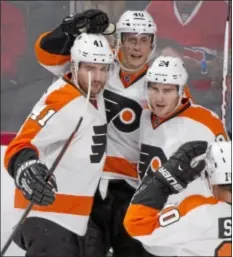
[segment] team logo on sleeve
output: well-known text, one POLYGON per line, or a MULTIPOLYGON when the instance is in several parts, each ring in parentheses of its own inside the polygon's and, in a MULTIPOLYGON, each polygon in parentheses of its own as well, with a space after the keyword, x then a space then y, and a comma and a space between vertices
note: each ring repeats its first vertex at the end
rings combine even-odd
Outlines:
POLYGON ((160 167, 167 161, 167 159, 162 149, 158 147, 153 146, 144 144, 141 144, 141 147, 140 156, 138 168, 140 177, 142 179, 144 176, 147 170, 150 169, 154 172, 160 167))
POLYGON ((114 93, 108 90, 105 90, 104 93, 105 104, 106 110, 106 114, 108 123, 112 122, 116 128, 122 132, 126 132, 127 133, 132 132, 139 128, 140 119, 142 111, 142 108, 137 102, 123 96, 114 93))
POLYGON ((107 140, 106 136, 107 130, 107 124, 99 126, 93 126, 93 130, 95 135, 92 137, 93 141, 94 144, 91 146, 93 155, 90 155, 91 164, 92 163, 99 163, 101 160, 106 150, 107 140))

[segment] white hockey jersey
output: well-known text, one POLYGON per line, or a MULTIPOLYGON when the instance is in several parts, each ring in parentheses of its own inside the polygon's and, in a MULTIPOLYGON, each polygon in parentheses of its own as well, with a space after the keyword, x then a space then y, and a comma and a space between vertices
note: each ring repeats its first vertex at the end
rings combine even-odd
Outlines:
MULTIPOLYGON (((154 116, 150 110, 144 110, 141 117, 140 136, 140 145, 141 147, 140 160, 138 167, 139 173, 142 178, 149 168, 154 172, 164 163, 168 160, 173 153, 183 144, 189 141, 203 140, 211 143, 215 140, 228 140, 226 132, 222 123, 215 114, 201 106, 191 104, 189 100, 184 98, 180 107, 165 120, 161 120, 154 116)), ((178 256, 182 255, 189 256, 202 256, 203 251, 201 246, 205 245, 199 239, 193 231, 192 226, 196 226, 199 230, 198 225, 189 219, 190 226, 184 217, 174 224, 175 228, 171 234, 165 230, 168 228, 158 228, 159 211, 142 204, 139 205, 131 203, 127 211, 124 223, 125 227, 129 234, 142 242, 147 250, 152 253, 159 256, 178 256), (184 226, 191 235, 182 236, 183 241, 179 241, 179 233, 183 233, 184 226), (200 248, 200 252, 194 251, 196 248, 200 248), (177 225, 182 221, 181 226, 177 225), (198 245, 199 241, 200 247, 198 245)), ((186 213, 191 209, 195 209, 204 198, 204 203, 217 203, 213 200, 209 200, 212 194, 202 178, 199 178, 188 185, 188 187, 179 194, 168 196, 167 204, 180 202, 184 200, 184 204, 182 204, 179 213, 186 213), (197 199, 194 195, 200 195, 197 199)), ((169 220, 170 216, 178 215, 170 212, 163 220, 169 220)), ((214 241, 215 247, 222 242, 218 238, 214 241)), ((205 231, 198 231, 198 236, 202 235, 205 231)), ((203 256, 208 256, 212 252, 207 250, 208 254, 203 256)), ((212 239, 207 237, 206 241, 212 239)), ((197 219, 202 216, 197 215, 197 219)))
MULTIPOLYGON (((60 152, 60 151, 75 128, 81 115, 85 116, 77 133, 72 140, 67 150, 56 169, 54 173, 57 181, 58 189, 55 202, 49 206, 35 206, 28 216, 37 216, 49 219, 80 235, 85 235, 90 212, 92 208, 93 198, 101 176, 106 156, 106 132, 107 128, 105 110, 103 95, 99 94, 97 100, 99 110, 89 103, 85 112, 86 99, 75 86, 63 79, 60 79, 51 85, 35 106, 20 130, 16 137, 9 145, 6 151, 4 162, 6 169, 13 156, 21 150, 25 148, 30 148, 36 151, 41 161, 45 163, 49 169, 60 152)), ((16 189, 14 207, 24 211, 28 204, 20 190, 16 189)))
POLYGON ((137 164, 139 157, 140 150, 138 144, 140 119, 143 108, 146 106, 146 96, 145 75, 147 68, 141 74, 134 82, 134 83, 127 87, 122 83, 119 64, 115 61, 114 67, 104 91, 104 95, 108 125, 108 135, 107 156, 104 168, 103 178, 125 178, 130 183, 133 179, 136 183, 138 179, 137 170, 137 164))
MULTIPOLYGON (((189 141, 202 140, 212 143, 215 140, 227 140, 228 138, 223 124, 216 114, 201 106, 192 104, 189 100, 184 98, 181 104, 176 111, 169 116, 166 120, 161 120, 153 115, 150 110, 143 110, 141 120, 139 145, 140 143, 140 158, 138 166, 138 171, 141 178, 143 177, 149 166, 155 171, 164 163, 168 160, 173 153, 183 144, 189 141)), ((203 192, 202 179, 198 179, 189 185, 189 190, 185 190, 181 193, 184 197, 188 194, 209 194, 209 190, 203 192)))
MULTIPOLYGON (((130 184, 136 188, 138 184, 137 164, 139 157, 139 149, 138 145, 139 133, 139 126, 142 109, 146 106, 145 76, 148 66, 146 65, 139 71, 135 73, 124 77, 121 73, 119 65, 116 60, 110 73, 108 81, 104 91, 104 96, 106 108, 106 113, 108 125, 107 128, 108 133, 107 156, 103 174, 103 179, 125 179, 130 184)), ((48 33, 43 33, 37 40, 35 48, 37 59, 42 66, 54 74, 57 75, 65 74, 69 65, 70 56, 55 55, 41 48, 40 43, 43 38, 48 33)), ((103 194, 106 194, 106 188, 101 190, 103 190, 103 194)))
POLYGON ((228 204, 217 200, 213 197, 206 197, 199 195, 193 195, 188 197, 179 203, 169 207, 166 207, 160 212, 154 209, 144 206, 140 211, 140 213, 134 209, 129 210, 125 218, 125 225, 130 231, 134 233, 134 237, 142 242, 145 249, 153 255, 158 256, 231 256, 232 252, 232 245, 231 241, 232 235, 232 229, 231 206, 228 204), (144 224, 135 230, 136 224, 144 224))
MULTIPOLYGON (((148 65, 146 65, 136 72, 130 74, 121 70, 117 61, 115 61, 106 86, 105 87, 104 96, 106 109, 107 123, 108 121, 107 132, 108 141, 107 148, 107 156, 102 179, 124 179, 132 186, 136 188, 138 185, 138 180, 137 165, 139 158, 140 150, 138 145, 139 135, 139 127, 141 114, 143 109, 147 104, 145 77, 148 67, 148 65)), ((35 48, 37 58, 40 64, 48 70, 56 75, 64 74, 69 65, 70 55, 61 55, 52 53, 48 50, 42 49, 41 44, 42 39, 48 34, 44 32, 37 40, 35 48)), ((185 90, 185 94, 190 97, 189 89, 186 86, 185 90)), ((123 58, 121 52, 119 54, 119 59, 123 58)), ((107 193, 103 191, 107 188, 101 190, 104 194, 107 193)))

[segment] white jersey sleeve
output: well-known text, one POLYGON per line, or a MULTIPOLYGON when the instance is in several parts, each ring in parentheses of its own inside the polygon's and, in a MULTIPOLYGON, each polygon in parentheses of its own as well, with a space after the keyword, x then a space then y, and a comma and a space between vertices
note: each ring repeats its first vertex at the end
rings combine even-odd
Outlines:
MULTIPOLYGON (((80 235, 84 235, 86 230, 89 217, 92 208, 93 198, 100 178, 102 173, 106 155, 106 134, 107 128, 103 97, 100 95, 98 99, 99 109, 96 109, 90 102, 84 115, 83 110, 86 104, 86 99, 75 86, 68 83, 60 79, 52 85, 35 106, 15 138, 9 145, 6 151, 4 160, 6 169, 8 169, 9 164, 20 151, 26 148, 34 150, 37 154, 39 159, 44 162, 49 169, 53 164, 61 150, 75 128, 81 116, 85 115, 80 128, 73 138, 63 157, 55 170, 54 174, 57 180, 58 190, 56 194, 56 200, 53 205, 44 207, 42 206, 34 206, 32 211, 29 216, 37 216, 49 219, 80 235)), ((16 189, 14 207, 22 211, 27 207, 28 203, 20 190, 16 189)))
POLYGON ((231 209, 230 205, 218 201, 212 197, 206 197, 199 195, 194 195, 188 197, 178 205, 170 205, 161 211, 155 210, 146 206, 135 206, 131 205, 128 210, 125 220, 125 226, 127 230, 133 237, 142 242, 145 249, 152 254, 159 256, 224 256, 222 255, 214 255, 219 251, 223 251, 224 248, 227 254, 229 254, 229 245, 231 248, 231 209), (135 211, 137 207, 139 211, 135 211))

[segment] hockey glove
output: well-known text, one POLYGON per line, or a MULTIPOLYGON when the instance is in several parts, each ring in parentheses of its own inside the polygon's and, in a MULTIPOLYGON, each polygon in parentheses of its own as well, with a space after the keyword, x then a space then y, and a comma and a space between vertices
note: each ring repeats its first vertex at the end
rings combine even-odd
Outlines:
POLYGON ((154 181, 158 180, 168 189, 170 194, 175 194, 180 192, 187 187, 188 184, 200 176, 205 167, 205 162, 203 159, 198 161, 194 166, 193 162, 194 158, 196 158, 205 155, 208 145, 206 141, 191 141, 193 142, 188 142, 182 145, 170 158, 165 164, 156 171, 154 177, 154 181))
POLYGON ((65 17, 62 23, 62 27, 63 31, 73 36, 81 34, 81 32, 92 33, 98 34, 100 33, 105 34, 107 33, 104 33, 106 29, 111 27, 107 34, 112 34, 115 32, 115 25, 109 23, 109 19, 106 13, 101 11, 102 10, 94 9, 90 9, 80 13, 79 13, 65 17))
POLYGON ((48 170, 46 166, 38 160, 30 160, 21 164, 19 168, 15 171, 15 183, 17 187, 22 191, 26 199, 34 203, 34 204, 46 206, 52 204, 55 200, 55 191, 57 191, 57 185, 53 174, 50 178, 48 182, 46 182, 45 178, 48 172, 48 170))
POLYGON ((194 141, 183 144, 170 158, 164 165, 155 172, 149 167, 140 185, 136 191, 132 199, 132 203, 137 204, 142 204, 158 210, 161 210, 168 199, 169 195, 178 193, 182 191, 191 182, 200 175, 205 166, 205 160, 200 160, 195 167, 192 164, 193 159, 202 155, 204 155, 207 149, 207 142, 203 141, 194 141))

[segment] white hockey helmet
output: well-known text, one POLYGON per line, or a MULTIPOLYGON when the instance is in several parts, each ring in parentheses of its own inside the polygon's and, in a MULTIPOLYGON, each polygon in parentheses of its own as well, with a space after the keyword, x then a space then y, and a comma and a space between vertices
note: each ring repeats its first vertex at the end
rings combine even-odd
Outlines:
POLYGON ((83 62, 99 63, 104 64, 112 64, 114 59, 114 55, 112 49, 111 49, 107 39, 102 35, 100 34, 90 34, 82 33, 82 34, 78 36, 75 40, 73 45, 71 49, 71 60, 76 63, 83 62))
POLYGON ((188 74, 184 66, 184 64, 182 60, 178 57, 164 56, 159 56, 153 63, 151 67, 148 70, 146 75, 147 81, 147 82, 151 82, 165 84, 170 84, 179 85, 179 95, 182 96, 183 94, 184 86, 186 85, 188 78, 188 74))
POLYGON ((75 40, 70 52, 71 52, 71 68, 73 79, 73 81, 77 87, 79 87, 78 82, 78 71, 80 62, 85 62, 103 64, 112 64, 114 60, 114 55, 112 50, 107 39, 102 35, 100 34, 91 34, 81 33, 75 40))
POLYGON ((208 178, 211 185, 224 185, 231 184, 232 182, 232 177, 231 179, 232 168, 231 163, 232 159, 231 150, 231 141, 222 141, 220 142, 215 142, 211 144, 207 152, 206 158, 208 178))
POLYGON ((129 71, 136 71, 140 69, 147 63, 151 60, 154 54, 156 47, 156 37, 157 27, 153 19, 150 14, 146 11, 134 11, 128 10, 130 11, 125 11, 121 16, 117 24, 116 25, 116 31, 117 41, 115 54, 118 61, 121 67, 122 68, 129 71), (130 69, 124 66, 122 62, 118 59, 118 55, 122 42, 122 34, 125 33, 134 33, 138 35, 143 34, 151 34, 152 36, 152 48, 150 53, 145 63, 136 69, 130 69))
POLYGON ((121 33, 136 33, 140 34, 144 33, 149 34, 153 34, 154 36, 153 40, 153 44, 155 44, 155 34, 157 31, 157 27, 151 15, 146 11, 134 11, 128 10, 122 14, 117 24, 116 25, 116 31, 118 35, 118 36, 121 40, 121 33))

